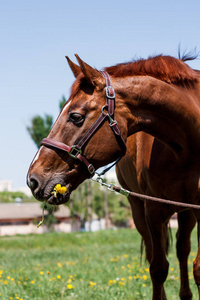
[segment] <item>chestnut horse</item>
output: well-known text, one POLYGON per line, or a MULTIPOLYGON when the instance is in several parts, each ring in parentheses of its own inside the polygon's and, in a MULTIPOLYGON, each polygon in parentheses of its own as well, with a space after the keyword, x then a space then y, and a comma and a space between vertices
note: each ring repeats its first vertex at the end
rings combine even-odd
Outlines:
MULTIPOLYGON (((154 282, 154 299, 166 299, 164 288, 162 298, 157 293, 161 290, 156 288, 156 285, 160 285, 167 276, 168 264, 166 260, 166 252, 168 248, 168 243, 167 224, 174 211, 179 211, 177 215, 178 217, 177 248, 177 255, 179 260, 181 281, 180 296, 181 299, 192 299, 192 294, 189 286, 187 261, 190 250, 190 234, 196 223, 192 210, 186 210, 180 211, 175 207, 164 204, 157 203, 149 201, 145 202, 136 197, 129 195, 128 198, 131 206, 134 222, 137 229, 141 235, 144 241, 146 250, 146 257, 150 264, 151 275, 154 282), (157 272, 157 279, 156 275, 152 276, 152 272, 157 272)), ((176 175, 168 171, 169 163, 173 165, 173 159, 164 155, 166 149, 170 154, 170 150, 166 148, 165 144, 144 132, 139 132, 127 138, 127 151, 126 155, 117 165, 117 176, 120 183, 124 188, 139 193, 160 197, 167 199, 173 196, 175 200, 177 197, 172 190, 177 182, 176 175), (163 156, 157 153, 163 154, 163 156)))
MULTIPOLYGON (((71 192, 87 178, 94 174, 95 169, 105 165, 124 155, 126 147, 124 141, 127 141, 127 154, 118 164, 118 174, 121 184, 129 189, 173 200, 179 202, 195 204, 199 204, 200 146, 200 72, 192 69, 183 60, 161 55, 151 58, 105 68, 101 73, 87 64, 76 55, 79 65, 74 64, 68 57, 68 62, 76 78, 71 90, 71 94, 54 125, 48 137, 42 141, 42 145, 31 164, 27 177, 27 182, 34 196, 39 200, 55 204, 65 203, 69 200, 71 192), (54 197, 51 192, 57 183, 67 186, 67 190, 65 194, 54 197)), ((166 225, 173 213, 178 212, 179 227, 177 235, 177 254, 180 262, 181 276, 182 281, 180 295, 181 299, 191 299, 192 297, 188 282, 187 269, 187 259, 190 249, 190 235, 196 220, 200 225, 200 210, 184 210, 178 206, 142 201, 133 197, 129 197, 135 223, 145 242, 147 257, 150 263, 150 271, 153 287, 153 300, 166 299, 163 285, 168 273, 168 262, 166 258, 166 225)), ((200 249, 194 264, 194 276, 200 294, 200 249)))

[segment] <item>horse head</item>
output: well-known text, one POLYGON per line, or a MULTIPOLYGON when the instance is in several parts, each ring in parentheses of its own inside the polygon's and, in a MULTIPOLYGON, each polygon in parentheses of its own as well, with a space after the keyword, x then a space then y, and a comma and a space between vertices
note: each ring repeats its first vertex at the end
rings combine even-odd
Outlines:
POLYGON ((47 201, 52 204, 58 204, 65 203, 69 200, 71 192, 75 189, 86 179, 94 174, 94 170, 107 164, 117 159, 125 149, 123 138, 126 139, 126 127, 123 119, 118 112, 118 103, 113 104, 114 94, 113 88, 108 86, 109 76, 105 79, 105 74, 93 68, 84 62, 76 55, 79 65, 74 64, 67 56, 69 65, 76 79, 71 89, 71 93, 69 98, 59 115, 50 132, 47 138, 42 141, 41 146, 31 164, 27 176, 27 182, 35 198, 41 201, 47 201), (56 184, 58 183, 68 188, 64 194, 59 194, 55 197, 52 192, 56 184), (114 106, 116 106, 115 113, 116 122, 114 119, 114 106), (108 100, 105 105, 105 99, 108 100), (110 99, 111 104, 108 103, 110 99))

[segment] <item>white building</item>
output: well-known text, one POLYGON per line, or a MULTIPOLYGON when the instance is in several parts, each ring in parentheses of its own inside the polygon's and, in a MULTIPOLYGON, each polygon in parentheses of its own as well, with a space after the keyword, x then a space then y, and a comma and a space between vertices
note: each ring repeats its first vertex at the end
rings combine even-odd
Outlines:
MULTIPOLYGON (((48 230, 45 224, 45 219, 43 225, 38 228, 37 225, 42 219, 42 211, 41 204, 38 200, 37 202, 25 203, 0 203, 0 236, 8 235, 25 234, 36 233, 40 234, 48 231, 48 230)), ((57 223, 53 226, 55 231, 60 232, 66 232, 64 233, 75 231, 80 231, 80 219, 78 214, 74 214, 73 221, 71 217, 70 212, 68 207, 64 205, 60 206, 58 211, 54 212, 54 215, 57 221, 57 223)), ((44 215, 48 214, 45 210, 44 215)))
POLYGON ((8 192, 12 191, 12 185, 13 185, 12 181, 8 180, 0 180, 0 191, 10 191, 8 192))

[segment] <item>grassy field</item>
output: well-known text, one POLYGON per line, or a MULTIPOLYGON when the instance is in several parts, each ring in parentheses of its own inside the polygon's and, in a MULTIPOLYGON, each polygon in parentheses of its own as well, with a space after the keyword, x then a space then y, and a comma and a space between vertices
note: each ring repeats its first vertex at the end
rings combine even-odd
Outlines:
MULTIPOLYGON (((40 235, 35 235, 8 237, 0 237, 0 299, 21 299, 38 300, 43 299, 47 300, 74 299, 80 299, 87 300, 91 299, 116 300, 135 299, 133 300, 151 299, 151 285, 148 266, 144 258, 140 265, 140 237, 136 230, 125 229, 121 229, 116 231, 111 230, 92 233, 82 233, 64 234, 52 233, 40 235)), ((165 285, 168 298, 173 300, 178 299, 179 289, 179 268, 175 253, 175 237, 173 237, 173 244, 169 254, 170 268, 168 278, 165 285)), ((194 232, 192 238, 192 249, 189 261, 189 273, 191 286, 193 293, 194 299, 198 299, 192 273, 192 262, 195 256, 197 247, 196 238, 196 232, 194 232)))

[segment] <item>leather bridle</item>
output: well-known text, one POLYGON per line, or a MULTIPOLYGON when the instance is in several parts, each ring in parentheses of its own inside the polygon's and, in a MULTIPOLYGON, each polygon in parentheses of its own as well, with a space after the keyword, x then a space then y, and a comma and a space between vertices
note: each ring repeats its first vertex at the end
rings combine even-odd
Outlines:
POLYGON ((111 82, 109 74, 105 71, 101 71, 106 81, 106 102, 101 111, 100 115, 90 128, 80 140, 76 145, 70 146, 58 141, 48 138, 44 138, 41 143, 41 145, 45 146, 52 149, 58 149, 62 151, 67 152, 72 158, 77 159, 83 163, 84 163, 88 170, 91 176, 93 176, 95 172, 95 168, 92 164, 88 162, 87 158, 82 154, 82 149, 88 141, 94 134, 103 124, 106 119, 108 119, 110 127, 114 133, 117 141, 122 150, 122 157, 126 152, 126 145, 122 136, 116 120, 114 120, 115 100, 115 89, 111 86, 111 82))

